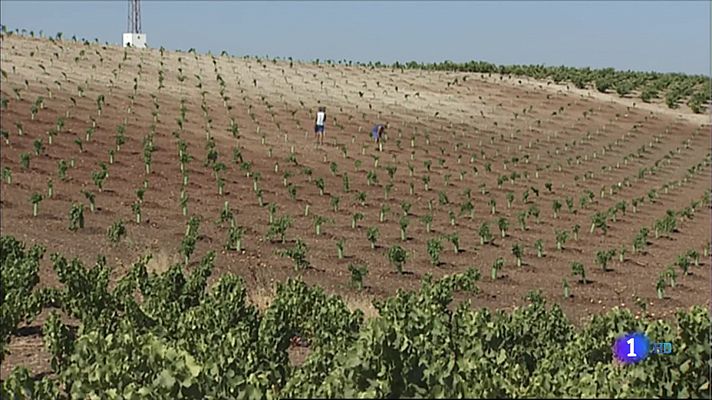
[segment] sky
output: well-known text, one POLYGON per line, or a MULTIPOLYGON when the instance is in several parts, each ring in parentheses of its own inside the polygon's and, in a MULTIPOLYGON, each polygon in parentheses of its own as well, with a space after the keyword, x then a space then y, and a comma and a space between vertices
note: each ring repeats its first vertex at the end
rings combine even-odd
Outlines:
MULTIPOLYGON (((452 1, 144 1, 141 6, 143 32, 147 34, 149 46, 218 53, 225 50, 232 55, 254 55, 308 60, 319 59, 392 62, 399 61, 438 62, 446 60, 457 62, 475 60, 503 64, 537 64, 647 71, 672 72, 710 75, 710 1, 545 1, 452 1)), ((25 29, 52 35, 62 31, 65 38, 76 37, 118 44, 127 28, 128 1, 44 1, 2 0, 0 4, 0 22, 12 29, 25 29)))

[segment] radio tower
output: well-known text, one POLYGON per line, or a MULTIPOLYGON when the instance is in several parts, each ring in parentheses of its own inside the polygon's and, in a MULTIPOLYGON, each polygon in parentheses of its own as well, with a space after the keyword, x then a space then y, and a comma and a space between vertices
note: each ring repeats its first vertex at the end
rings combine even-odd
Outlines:
POLYGON ((140 4, 140 0, 129 0, 128 29, 128 33, 141 33, 141 27, 140 4))
POLYGON ((128 0, 128 32, 123 34, 123 46, 125 47, 146 48, 146 41, 147 39, 146 34, 142 33, 141 22, 140 0, 128 0))

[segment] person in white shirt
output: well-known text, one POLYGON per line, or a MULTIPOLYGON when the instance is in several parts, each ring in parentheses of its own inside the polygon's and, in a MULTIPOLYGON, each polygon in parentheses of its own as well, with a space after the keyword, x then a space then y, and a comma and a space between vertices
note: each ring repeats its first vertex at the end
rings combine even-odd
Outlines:
POLYGON ((323 140, 325 129, 325 124, 326 116, 325 112, 326 108, 324 106, 320 106, 317 113, 315 125, 315 132, 317 139, 318 144, 323 144, 323 140))

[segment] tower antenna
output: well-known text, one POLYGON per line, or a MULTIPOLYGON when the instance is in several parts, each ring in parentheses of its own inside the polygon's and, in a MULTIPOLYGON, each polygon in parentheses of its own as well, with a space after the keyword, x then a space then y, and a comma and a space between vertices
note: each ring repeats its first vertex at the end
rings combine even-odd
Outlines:
POLYGON ((141 33, 141 21, 140 0, 128 0, 129 4, 128 24, 128 28, 127 32, 132 33, 141 33))
POLYGON ((128 17, 127 32, 123 34, 123 46, 125 47, 146 48, 147 34, 142 33, 141 20, 141 8, 140 6, 141 0, 128 0, 128 17))

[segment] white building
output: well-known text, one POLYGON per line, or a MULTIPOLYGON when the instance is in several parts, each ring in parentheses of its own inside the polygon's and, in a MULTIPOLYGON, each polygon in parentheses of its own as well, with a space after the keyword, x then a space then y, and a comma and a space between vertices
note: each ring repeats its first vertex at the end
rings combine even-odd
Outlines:
POLYGON ((123 33, 123 47, 147 48, 147 37, 145 33, 123 33))

